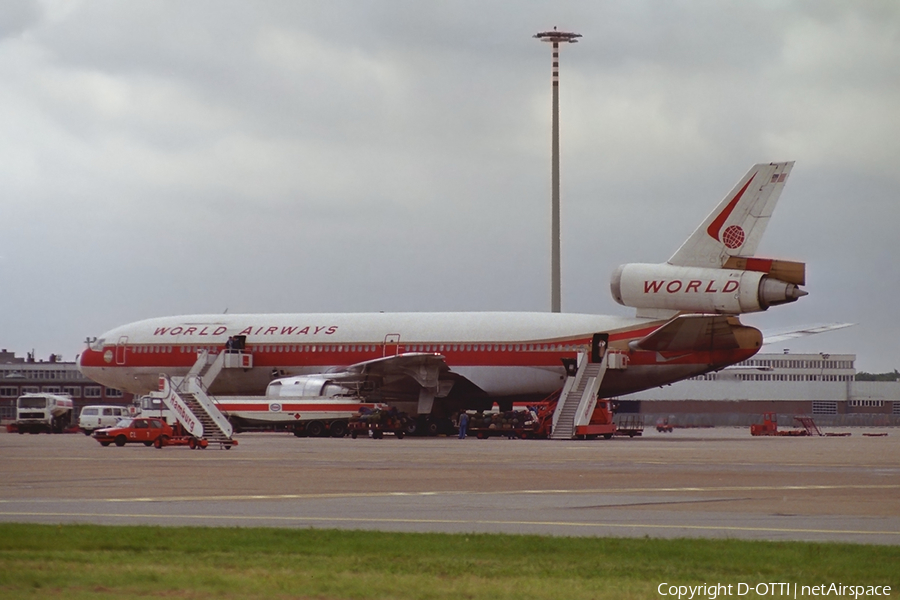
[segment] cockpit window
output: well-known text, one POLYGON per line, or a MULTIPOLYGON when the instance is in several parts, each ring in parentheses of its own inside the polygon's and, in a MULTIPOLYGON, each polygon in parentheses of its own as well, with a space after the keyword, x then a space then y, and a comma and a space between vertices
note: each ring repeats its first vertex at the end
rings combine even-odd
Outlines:
POLYGON ((105 343, 105 338, 100 338, 93 341, 90 345, 91 350, 96 351, 101 351, 105 343))

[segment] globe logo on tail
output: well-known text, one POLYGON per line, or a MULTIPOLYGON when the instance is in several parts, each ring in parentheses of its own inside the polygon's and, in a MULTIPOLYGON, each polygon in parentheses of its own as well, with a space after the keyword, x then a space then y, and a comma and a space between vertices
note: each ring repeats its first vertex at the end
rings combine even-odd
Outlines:
POLYGON ((731 225, 724 230, 721 241, 722 241, 728 249, 735 249, 741 246, 745 240, 745 234, 742 228, 736 225, 731 225))

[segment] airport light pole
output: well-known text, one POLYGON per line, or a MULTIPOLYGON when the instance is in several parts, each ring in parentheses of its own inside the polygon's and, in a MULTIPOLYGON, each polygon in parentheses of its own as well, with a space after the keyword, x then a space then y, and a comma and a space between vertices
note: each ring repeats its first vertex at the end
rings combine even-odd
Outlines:
POLYGON ((555 26, 552 31, 536 33, 533 37, 543 42, 552 43, 553 68, 552 73, 552 104, 551 183, 552 192, 551 211, 551 311, 557 313, 561 312, 560 236, 560 195, 559 156, 559 77, 558 73, 559 65, 559 43, 577 43, 580 34, 558 31, 555 26))

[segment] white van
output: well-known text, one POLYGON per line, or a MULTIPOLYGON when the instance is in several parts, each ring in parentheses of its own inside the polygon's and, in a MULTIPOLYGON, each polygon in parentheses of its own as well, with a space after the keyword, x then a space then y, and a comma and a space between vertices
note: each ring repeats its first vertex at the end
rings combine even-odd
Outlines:
POLYGON ((120 420, 131 416, 129 412, 128 408, 119 406, 99 405, 86 406, 82 409, 79 417, 78 426, 86 435, 90 435, 94 430, 106 427, 114 426, 120 420))

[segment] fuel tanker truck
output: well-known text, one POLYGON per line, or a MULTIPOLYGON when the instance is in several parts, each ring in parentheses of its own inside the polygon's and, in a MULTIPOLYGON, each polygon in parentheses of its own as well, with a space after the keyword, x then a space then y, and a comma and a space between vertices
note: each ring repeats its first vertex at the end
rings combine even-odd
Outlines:
POLYGON ((70 397, 61 395, 37 393, 29 393, 21 396, 17 399, 17 407, 16 420, 13 426, 20 433, 39 433, 43 432, 60 433, 69 428, 73 421, 73 402, 70 397))

